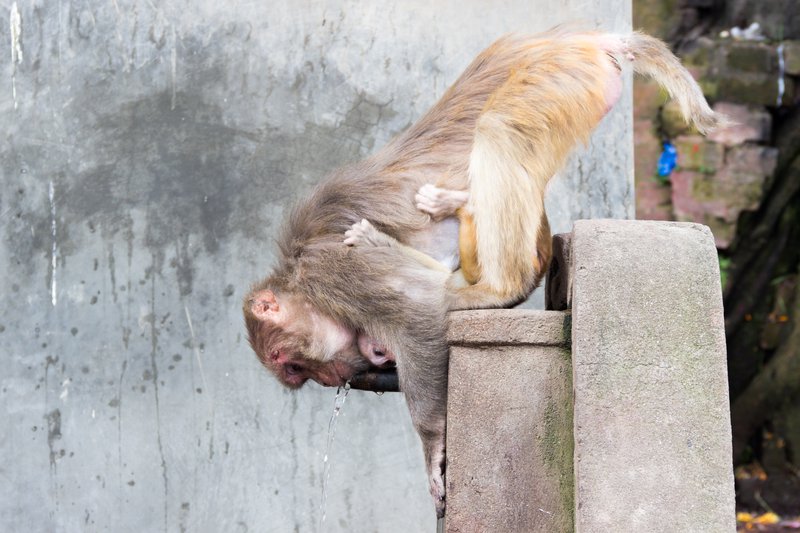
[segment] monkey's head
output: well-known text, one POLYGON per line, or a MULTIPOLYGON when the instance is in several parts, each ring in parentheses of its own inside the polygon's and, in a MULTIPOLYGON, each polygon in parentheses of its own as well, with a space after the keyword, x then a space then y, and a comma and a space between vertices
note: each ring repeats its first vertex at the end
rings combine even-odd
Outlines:
POLYGON ((282 295, 265 288, 255 288, 245 299, 243 309, 250 344, 262 364, 287 387, 297 389, 310 379, 324 386, 341 386, 356 374, 369 368, 371 363, 360 354, 355 334, 339 326, 332 320, 319 314, 296 297, 282 295))

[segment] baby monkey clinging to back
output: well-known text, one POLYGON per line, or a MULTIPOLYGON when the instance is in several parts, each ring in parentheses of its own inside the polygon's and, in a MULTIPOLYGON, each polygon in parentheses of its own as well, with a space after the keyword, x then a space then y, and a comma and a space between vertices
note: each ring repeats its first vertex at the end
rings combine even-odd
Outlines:
POLYGON ((538 285, 549 263, 551 242, 544 206, 545 186, 577 144, 584 142, 619 97, 622 88, 620 64, 631 63, 635 71, 654 77, 678 102, 685 118, 703 133, 713 128, 720 119, 708 106, 697 84, 661 41, 638 33, 623 35, 557 29, 534 37, 503 37, 479 55, 440 100, 421 120, 370 158, 335 171, 293 209, 278 239, 278 265, 270 276, 254 286, 243 304, 250 342, 263 364, 288 386, 297 388, 310 379, 326 385, 339 385, 361 371, 393 361, 416 429, 422 440, 431 489, 439 516, 444 512, 444 454, 448 348, 445 337, 448 310, 508 306, 525 298, 538 285))

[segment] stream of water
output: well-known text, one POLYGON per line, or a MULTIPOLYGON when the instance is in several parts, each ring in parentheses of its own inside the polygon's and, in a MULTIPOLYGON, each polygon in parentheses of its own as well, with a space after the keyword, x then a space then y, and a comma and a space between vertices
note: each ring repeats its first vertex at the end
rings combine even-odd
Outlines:
POLYGON ((335 437, 335 431, 338 417, 349 393, 350 389, 349 380, 344 386, 338 388, 334 400, 334 408, 329 422, 325 454, 323 460, 323 475, 321 505, 320 504, 321 516, 318 531, 322 532, 322 527, 326 519, 327 488, 330 475, 330 462, 329 460, 333 442, 335 437))

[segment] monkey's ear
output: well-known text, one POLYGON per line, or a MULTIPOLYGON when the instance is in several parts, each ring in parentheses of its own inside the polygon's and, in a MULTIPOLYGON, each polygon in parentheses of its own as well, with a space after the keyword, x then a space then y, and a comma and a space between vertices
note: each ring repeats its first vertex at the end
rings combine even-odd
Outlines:
POLYGON ((274 293, 268 290, 262 290, 253 294, 250 300, 250 307, 251 311, 256 318, 261 321, 269 320, 275 322, 280 314, 280 307, 277 299, 274 293))

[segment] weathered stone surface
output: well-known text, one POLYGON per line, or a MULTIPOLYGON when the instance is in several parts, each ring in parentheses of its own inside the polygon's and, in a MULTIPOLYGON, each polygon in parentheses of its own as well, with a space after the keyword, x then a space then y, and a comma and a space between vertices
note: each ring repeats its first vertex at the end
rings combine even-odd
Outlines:
POLYGON ((633 80, 633 109, 635 121, 648 121, 652 127, 657 120, 660 109, 668 99, 668 94, 661 88, 659 84, 649 78, 638 76, 633 80))
POLYGON ((634 221, 577 221, 573 235, 574 288, 572 349, 573 355, 576 500, 575 532, 649 531, 733 532, 735 528, 730 423, 722 301, 716 250, 709 228, 692 224, 634 221))
POLYGON ((785 66, 785 73, 792 75, 800 75, 800 40, 795 40, 791 41, 783 41, 783 46, 785 66))
MULTIPOLYGON (((717 50, 717 42, 713 39, 706 37, 700 37, 691 44, 691 48, 684 51, 681 55, 681 62, 688 68, 694 68, 704 70, 708 68, 712 62, 717 50)), ((695 76, 696 80, 703 76, 695 76)))
POLYGON ((705 174, 709 174, 714 172, 723 165, 725 150, 724 145, 709 141, 705 138, 698 135, 684 136, 675 139, 674 143, 678 152, 678 165, 681 169, 696 170, 705 174))
POLYGON ((636 213, 636 218, 640 220, 673 220, 671 199, 672 195, 671 188, 668 184, 662 183, 652 178, 638 181, 636 187, 637 198, 636 213))
POLYGON ((679 170, 671 174, 673 211, 677 219, 683 221, 691 221, 706 224, 711 228, 719 248, 727 248, 735 235, 736 224, 742 211, 755 210, 758 206, 763 195, 764 187, 774 170, 777 160, 777 152, 776 148, 753 145, 742 145, 728 150, 725 157, 725 165, 713 175, 696 170, 679 170))
POLYGON ((650 120, 640 120, 637 118, 634 123, 634 150, 635 158, 634 175, 636 181, 652 178, 656 175, 658 161, 662 148, 662 143, 654 131, 653 124, 650 120))
POLYGON ((758 108, 726 102, 718 102, 713 106, 714 110, 726 116, 730 120, 729 124, 713 131, 708 135, 708 139, 729 146, 741 144, 746 141, 768 142, 770 137, 772 124, 771 115, 763 108, 758 108))
POLYGON ((725 158, 725 169, 731 172, 731 175, 738 178, 742 181, 748 181, 747 176, 755 175, 767 177, 771 177, 775 169, 779 155, 777 149, 769 146, 749 145, 744 145, 729 149, 726 153, 725 158))
POLYGON ((715 99, 747 104, 775 106, 788 104, 793 98, 795 87, 794 81, 790 78, 784 78, 785 89, 779 105, 778 99, 779 95, 777 74, 743 73, 729 71, 715 78, 714 82, 716 86, 715 99))
POLYGON ((778 68, 777 54, 774 46, 759 42, 751 41, 727 41, 727 46, 723 47, 727 69, 744 72, 761 73, 773 73, 777 74, 778 68))
POLYGON ((564 312, 515 310, 452 312, 449 339, 451 346, 449 377, 447 445, 447 512, 444 528, 450 533, 518 531, 547 533, 572 531, 574 494, 572 468, 573 450, 571 396, 571 368, 568 348, 569 336, 569 315, 564 312))
POLYGON ((569 341, 569 331, 565 329, 564 317, 560 314, 529 310, 499 309, 491 311, 458 311, 450 314, 450 326, 448 332, 448 342, 452 345, 464 346, 521 345, 567 345, 569 341))
POLYGON ((647 32, 652 35, 663 39, 667 37, 669 32, 679 23, 681 15, 679 7, 681 1, 677 0, 652 0, 647 2, 637 2, 633 11, 633 27, 637 29, 641 28, 645 28, 647 32))

